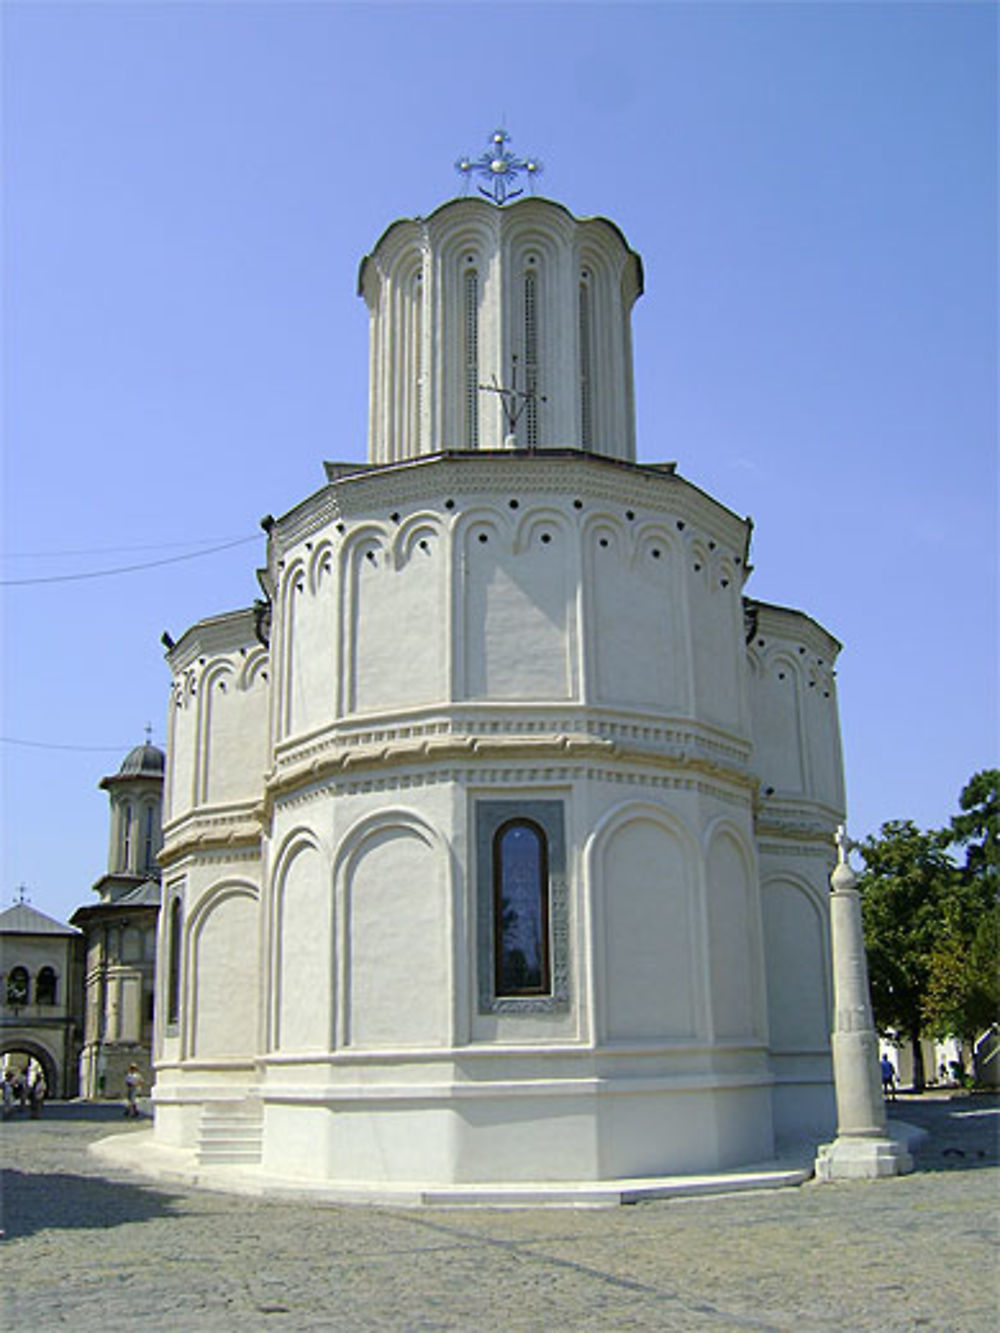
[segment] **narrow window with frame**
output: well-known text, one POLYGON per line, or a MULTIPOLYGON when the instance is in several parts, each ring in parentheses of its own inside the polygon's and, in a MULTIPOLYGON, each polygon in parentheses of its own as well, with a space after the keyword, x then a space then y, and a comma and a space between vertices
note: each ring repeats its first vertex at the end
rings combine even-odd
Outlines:
POLYGON ((171 903, 168 925, 167 1011, 166 1019, 168 1026, 174 1026, 179 1022, 180 1002, 182 907, 179 898, 175 897, 171 903))
MULTIPOLYGON (((524 275, 524 332, 526 405, 525 414, 526 447, 533 448, 537 446, 539 417, 537 392, 538 386, 538 280, 535 267, 528 267, 524 275)), ((529 259, 529 266, 535 262, 529 259)))
POLYGON ((478 273, 470 258, 469 265, 464 272, 464 351, 465 425, 466 448, 475 450, 478 446, 478 399, 479 389, 478 344, 479 322, 479 290, 478 273))
POLYGON ((549 995, 551 987, 549 932, 549 883, 547 839, 541 827, 532 820, 515 818, 500 826, 493 838, 494 935, 494 993, 499 997, 549 995))
POLYGON ((580 426, 581 444, 584 450, 591 450, 593 442, 592 357, 591 300, 589 280, 589 273, 585 270, 581 275, 578 297, 579 327, 579 375, 580 397, 580 426))
POLYGON ((133 812, 131 803, 127 802, 122 806, 121 821, 121 870, 127 872, 131 869, 132 851, 132 828, 133 812))

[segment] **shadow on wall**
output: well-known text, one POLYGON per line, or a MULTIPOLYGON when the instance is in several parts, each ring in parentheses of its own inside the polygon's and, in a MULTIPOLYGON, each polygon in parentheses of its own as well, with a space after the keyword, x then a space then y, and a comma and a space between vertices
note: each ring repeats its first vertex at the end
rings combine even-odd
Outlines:
POLYGON ((3 1201, 3 1225, 7 1239, 28 1237, 47 1230, 87 1228, 98 1230, 175 1215, 174 1201, 177 1197, 149 1187, 92 1177, 58 1172, 53 1173, 6 1170, 0 1173, 0 1195, 3 1201))

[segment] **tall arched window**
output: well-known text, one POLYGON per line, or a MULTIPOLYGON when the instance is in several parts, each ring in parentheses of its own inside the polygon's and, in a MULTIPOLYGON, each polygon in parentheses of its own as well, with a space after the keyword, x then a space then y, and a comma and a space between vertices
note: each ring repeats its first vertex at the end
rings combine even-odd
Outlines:
POLYGON ((414 275, 410 287, 409 324, 408 337, 410 364, 410 382, 411 388, 408 450, 412 453, 419 453, 422 416, 423 384, 423 290, 422 273, 419 269, 414 275))
POLYGON ((464 291, 464 337, 463 358, 465 403, 465 448, 472 449, 478 448, 478 405, 479 381, 478 364, 479 292, 478 273, 470 257, 464 272, 464 291))
POLYGON ((130 802, 125 802, 122 808, 121 819, 121 870, 128 872, 131 862, 132 828, 133 810, 130 802))
POLYGON ((526 445, 533 449, 538 443, 538 355, 539 351, 538 334, 538 277, 533 258, 529 258, 524 277, 523 306, 524 320, 525 381, 526 400, 525 417, 526 445))
POLYGON ((500 826, 493 838, 494 991, 497 996, 548 995, 551 987, 549 935, 549 882, 547 841, 543 829, 532 820, 515 818, 500 826))
POLYGON ((144 831, 143 840, 144 846, 143 861, 144 869, 148 871, 155 868, 154 858, 156 849, 154 830, 155 813, 153 806, 146 806, 144 814, 144 831))
POLYGON ((35 995, 36 1003, 40 1005, 55 1005, 57 996, 57 979, 55 970, 50 966, 44 966, 38 972, 35 985, 35 995))
POLYGON ((28 1003, 29 989, 29 974, 26 968, 22 966, 14 966, 8 973, 6 983, 6 1002, 8 1006, 22 1007, 28 1003))
POLYGON ((579 365, 581 446, 586 450, 591 450, 593 441, 592 360, 592 325, 591 298, 588 271, 584 270, 581 275, 578 298, 579 306, 579 365))
POLYGON ((178 897, 174 897, 171 903, 168 925, 167 1011, 166 1021, 168 1025, 175 1025, 179 1022, 180 999, 182 911, 181 902, 178 897))

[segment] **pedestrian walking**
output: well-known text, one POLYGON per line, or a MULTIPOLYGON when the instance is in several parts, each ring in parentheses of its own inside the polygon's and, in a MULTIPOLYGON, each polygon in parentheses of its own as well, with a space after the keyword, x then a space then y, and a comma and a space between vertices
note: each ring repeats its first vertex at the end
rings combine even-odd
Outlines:
POLYGON ((126 1093, 126 1102, 125 1117, 130 1118, 139 1118, 138 1097, 142 1082, 141 1076, 137 1064, 131 1063, 125 1077, 126 1093))
POLYGON ((888 1055, 883 1055, 880 1063, 883 1094, 886 1098, 892 1101, 896 1101, 896 1077, 894 1065, 888 1055))

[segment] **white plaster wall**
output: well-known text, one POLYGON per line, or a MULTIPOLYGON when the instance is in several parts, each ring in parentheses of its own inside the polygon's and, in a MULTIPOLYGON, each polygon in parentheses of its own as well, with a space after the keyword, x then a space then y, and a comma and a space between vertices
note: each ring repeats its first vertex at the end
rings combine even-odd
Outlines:
POLYGON ((561 516, 538 517, 519 533, 501 516, 486 513, 468 522, 464 532, 462 569, 464 576, 464 654, 467 697, 527 701, 569 698, 573 687, 568 628, 569 605, 568 566, 574 555, 561 516))
POLYGON ((349 710, 363 713, 422 704, 446 698, 448 641, 440 628, 447 623, 446 591, 448 550, 440 535, 440 521, 436 514, 411 518, 402 540, 393 545, 380 533, 356 537, 346 555, 348 586, 344 630, 349 656, 350 686, 349 710), (405 634, 406 649, 401 651, 401 637, 405 634))
POLYGON ((599 970, 596 982, 604 1036, 611 1041, 662 1040, 695 1035, 699 948, 696 942, 696 863, 674 819, 662 810, 638 805, 621 811, 597 840, 595 854, 599 970))
POLYGON ((336 636, 335 632, 336 598, 335 554, 330 541, 321 541, 310 551, 303 549, 301 557, 283 581, 282 591, 286 626, 281 638, 287 646, 284 662, 283 692, 286 703, 287 730, 292 734, 310 731, 328 721, 334 709, 337 693, 336 636))
POLYGON ((687 603, 689 610, 689 634, 696 715, 721 727, 741 733, 749 727, 745 695, 745 676, 742 609, 739 579, 731 563, 712 550, 708 540, 697 539, 687 545, 687 603))
POLYGON ((202 898, 187 924, 187 1004, 191 1055, 197 1058, 251 1056, 259 1049, 258 1013, 259 985, 258 932, 258 895, 255 887, 249 884, 224 882, 214 886, 202 898))
POLYGON ((779 872, 768 878, 762 885, 762 897, 767 983, 768 1021, 771 1049, 778 1053, 821 1051, 828 1049, 831 1024, 829 970, 825 922, 814 891, 796 875, 779 872))
POLYGON ((195 775, 197 760, 198 728, 197 687, 193 671, 176 676, 171 694, 168 728, 167 759, 165 767, 164 806, 164 823, 182 816, 190 810, 195 802, 195 775))
POLYGON ((447 860, 443 846, 420 821, 388 811, 348 839, 338 878, 338 896, 343 905, 343 979, 344 993, 343 1038, 345 1045, 360 1048, 434 1047, 449 1044, 453 990, 447 860))
POLYGON ((590 519, 583 534, 583 559, 586 572, 585 637, 591 659, 588 677, 592 682, 591 696, 601 702, 668 712, 683 712, 690 699, 678 565, 679 552, 663 525, 648 522, 639 535, 617 516, 597 514, 590 519))
POLYGON ((712 837, 706 859, 705 872, 710 960, 711 1002, 714 1033, 717 1038, 751 1037, 758 1034, 761 1027, 755 983, 759 958, 759 933, 757 929, 757 905, 753 896, 747 852, 740 839, 731 832, 724 830, 712 837))
POLYGON ((273 991, 275 1048, 285 1052, 329 1050, 332 1044, 333 1024, 334 933, 332 878, 329 865, 308 831, 299 829, 289 837, 277 859, 273 897, 275 912, 273 991))
POLYGON ((210 805, 255 799, 259 791, 266 761, 266 722, 268 702, 265 654, 259 648, 250 659, 238 655, 214 661, 202 676, 200 694, 204 733, 203 750, 204 773, 203 802, 210 805))

